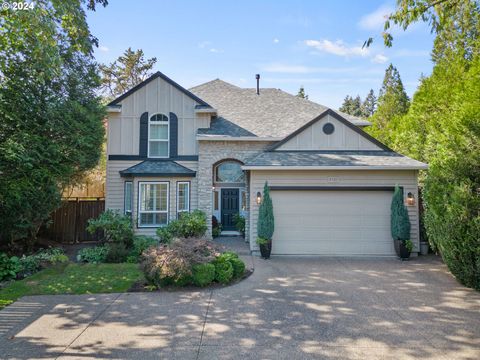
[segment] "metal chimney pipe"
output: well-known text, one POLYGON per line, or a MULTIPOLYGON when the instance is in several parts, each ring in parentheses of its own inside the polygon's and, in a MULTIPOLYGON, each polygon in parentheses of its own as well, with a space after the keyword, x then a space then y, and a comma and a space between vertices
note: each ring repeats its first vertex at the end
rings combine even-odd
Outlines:
POLYGON ((259 86, 260 74, 256 74, 256 85, 257 83, 256 88, 256 94, 259 95, 260 95, 260 90, 259 86))

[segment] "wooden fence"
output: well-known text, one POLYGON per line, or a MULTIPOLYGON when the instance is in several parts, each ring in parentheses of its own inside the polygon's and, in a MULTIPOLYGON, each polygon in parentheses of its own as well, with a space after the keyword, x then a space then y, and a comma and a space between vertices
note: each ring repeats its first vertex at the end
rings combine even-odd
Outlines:
POLYGON ((51 214, 51 218, 48 225, 42 231, 43 235, 52 240, 62 243, 76 243, 88 241, 99 241, 103 233, 99 232, 94 234, 90 234, 85 230, 89 219, 98 217, 105 209, 105 200, 102 198, 91 199, 93 198, 71 198, 63 201, 61 207, 51 214))

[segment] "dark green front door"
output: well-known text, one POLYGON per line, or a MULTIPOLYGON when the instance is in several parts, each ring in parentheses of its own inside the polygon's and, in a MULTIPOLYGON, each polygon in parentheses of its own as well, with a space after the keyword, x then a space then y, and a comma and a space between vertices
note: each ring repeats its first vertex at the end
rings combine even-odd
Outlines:
POLYGON ((234 220, 234 215, 239 213, 239 189, 221 189, 221 218, 222 230, 231 231, 236 230, 234 220))

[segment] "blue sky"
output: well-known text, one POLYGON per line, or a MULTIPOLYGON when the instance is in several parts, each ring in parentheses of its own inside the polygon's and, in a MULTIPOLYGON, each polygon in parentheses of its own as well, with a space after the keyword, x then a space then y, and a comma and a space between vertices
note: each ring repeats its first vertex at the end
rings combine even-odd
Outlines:
POLYGON ((182 0, 170 1, 112 0, 106 8, 98 8, 95 13, 88 12, 88 20, 91 31, 100 41, 100 46, 96 51, 97 62, 113 62, 128 47, 143 49, 147 58, 158 57, 155 70, 159 70, 187 88, 217 78, 227 81, 242 87, 255 87, 255 73, 261 73, 261 86, 279 88, 295 95, 302 84, 311 100, 337 109, 347 94, 365 96, 371 87, 377 92, 381 85, 385 69, 391 61, 398 68, 409 96, 413 95, 422 73, 428 76, 433 66, 429 55, 434 39, 425 24, 417 24, 405 32, 398 29, 393 30, 394 42, 393 48, 385 48, 382 42, 383 16, 394 8, 394 1, 295 1, 291 0, 193 1, 182 0), (375 38, 374 44, 367 50, 360 49, 363 43, 370 35, 375 38))

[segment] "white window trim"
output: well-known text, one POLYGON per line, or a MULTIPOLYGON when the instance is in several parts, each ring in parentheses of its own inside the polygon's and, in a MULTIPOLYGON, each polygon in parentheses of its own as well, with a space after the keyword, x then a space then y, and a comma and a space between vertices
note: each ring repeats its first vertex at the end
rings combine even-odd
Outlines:
POLYGON ((170 156, 170 120, 168 116, 164 114, 160 113, 155 113, 149 117, 148 126, 148 130, 147 153, 149 158, 169 158, 170 156), (150 138, 151 133, 150 129, 152 122, 153 124, 166 123, 164 122, 154 121, 150 120, 157 115, 161 115, 165 116, 168 120, 166 121, 167 125, 167 140, 163 140, 153 139, 150 138), (158 142, 167 142, 167 155, 165 156, 152 156, 150 153, 150 143, 151 141, 158 142))
POLYGON ((188 181, 177 181, 176 192, 176 208, 177 218, 178 218, 180 213, 185 212, 190 212, 190 201, 191 193, 190 182, 188 181), (186 200, 187 205, 187 209, 185 210, 179 210, 179 186, 181 185, 184 184, 188 186, 188 190, 187 193, 188 195, 186 200))
POLYGON ((127 215, 126 204, 127 206, 127 201, 130 203, 130 208, 129 215, 131 216, 133 213, 133 181, 125 181, 124 184, 124 215, 127 215), (131 198, 127 199, 126 194, 127 183, 128 184, 130 185, 130 197, 131 198))
POLYGON ((137 220, 137 228, 156 228, 166 226, 169 222, 170 197, 170 183, 167 181, 145 181, 141 182, 138 182, 138 197, 137 220), (167 184, 167 202, 166 211, 155 211, 151 210, 145 211, 141 211, 141 197, 142 199, 141 189, 143 184, 152 185, 163 184, 167 184), (160 225, 149 225, 141 224, 141 213, 167 213, 167 220, 166 224, 160 225))

